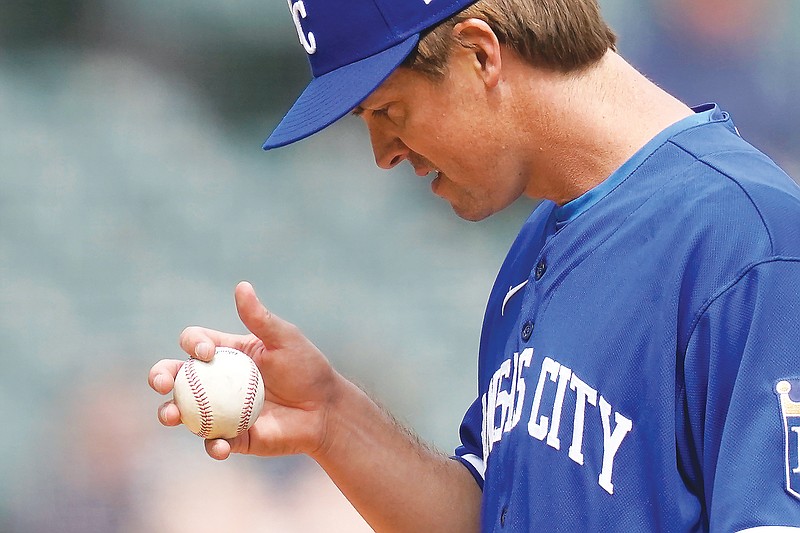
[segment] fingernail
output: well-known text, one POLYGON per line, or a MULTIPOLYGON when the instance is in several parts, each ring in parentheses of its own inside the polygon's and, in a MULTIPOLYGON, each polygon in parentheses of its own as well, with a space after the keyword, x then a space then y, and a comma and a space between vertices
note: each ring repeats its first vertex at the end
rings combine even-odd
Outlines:
POLYGON ((208 343, 203 342, 196 345, 195 350, 195 354, 198 358, 203 359, 210 359, 214 352, 214 347, 208 343))
POLYGON ((153 380, 153 384, 155 389, 159 392, 162 390, 163 380, 163 375, 159 374, 153 380))

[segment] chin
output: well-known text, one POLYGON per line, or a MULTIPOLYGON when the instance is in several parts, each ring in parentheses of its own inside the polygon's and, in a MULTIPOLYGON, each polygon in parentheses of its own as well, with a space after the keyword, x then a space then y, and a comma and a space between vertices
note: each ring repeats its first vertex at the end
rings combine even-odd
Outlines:
POLYGON ((473 222, 477 222, 485 219, 494 214, 494 211, 474 211, 461 208, 457 206, 453 205, 452 208, 456 215, 465 220, 473 222))

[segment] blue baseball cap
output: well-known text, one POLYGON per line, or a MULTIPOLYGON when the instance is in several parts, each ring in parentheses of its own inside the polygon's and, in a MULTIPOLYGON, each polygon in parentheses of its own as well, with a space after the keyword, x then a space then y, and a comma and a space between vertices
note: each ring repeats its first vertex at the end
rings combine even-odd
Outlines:
POLYGON ((284 146, 307 137, 330 125, 356 107, 390 75, 414 49, 419 40, 420 32, 448 18, 477 0, 287 0, 301 44, 307 52, 313 79, 299 97, 263 145, 264 150, 284 146))

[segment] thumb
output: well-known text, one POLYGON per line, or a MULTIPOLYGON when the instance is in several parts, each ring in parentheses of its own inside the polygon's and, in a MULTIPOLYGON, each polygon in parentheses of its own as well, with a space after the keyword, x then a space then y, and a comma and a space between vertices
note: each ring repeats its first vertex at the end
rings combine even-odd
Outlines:
POLYGON ((268 311, 259 300, 252 285, 248 282, 242 281, 236 286, 235 297, 237 311, 242 322, 250 331, 260 339, 266 348, 273 349, 284 345, 286 340, 298 332, 294 326, 268 311))

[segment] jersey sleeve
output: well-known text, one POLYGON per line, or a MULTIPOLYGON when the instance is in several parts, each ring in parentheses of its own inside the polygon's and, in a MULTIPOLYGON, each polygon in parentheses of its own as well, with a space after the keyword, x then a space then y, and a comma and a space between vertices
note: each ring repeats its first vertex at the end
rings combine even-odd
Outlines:
POLYGON ((752 266, 708 302, 695 321, 679 373, 677 421, 679 467, 688 485, 693 488, 704 505, 711 531, 737 532, 765 526, 800 527, 800 349, 800 259, 777 258, 752 266))
POLYGON ((455 453, 452 458, 461 462, 468 469, 475 479, 479 486, 483 489, 485 470, 481 432, 483 416, 482 404, 480 398, 475 400, 467 411, 461 425, 460 430, 461 445, 455 449, 455 453))

